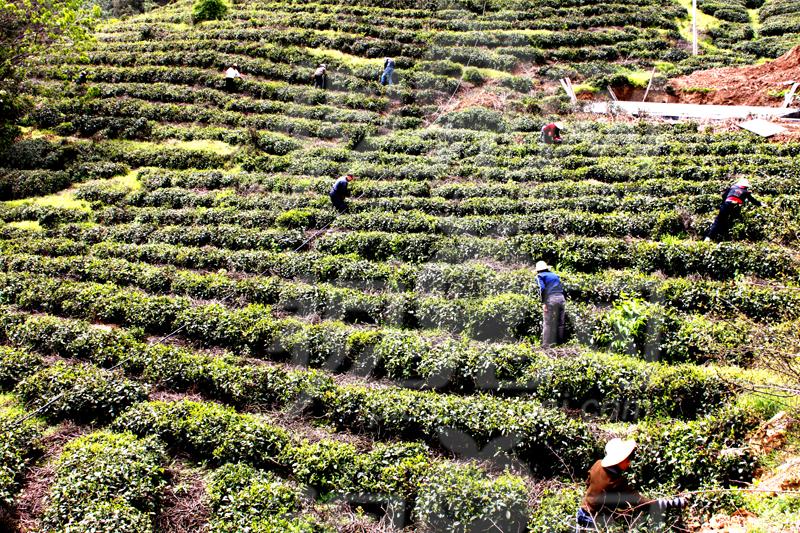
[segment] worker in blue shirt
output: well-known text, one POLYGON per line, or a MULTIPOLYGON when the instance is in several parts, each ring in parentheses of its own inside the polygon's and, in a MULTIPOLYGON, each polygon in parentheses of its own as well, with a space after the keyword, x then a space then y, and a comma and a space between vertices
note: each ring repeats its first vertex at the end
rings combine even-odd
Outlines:
POLYGON ((393 85, 394 81, 395 62, 393 58, 386 57, 384 63, 384 70, 381 76, 380 81, 381 85, 393 85))
POLYGON ((345 199, 349 196, 348 186, 351 181, 355 180, 355 176, 351 174, 348 174, 337 179, 332 188, 329 194, 332 203, 335 209, 340 213, 344 213, 348 207, 345 199))
POLYGON ((565 325, 566 321, 564 289, 559 276, 552 272, 546 262, 538 261, 535 266, 541 299, 543 306, 542 337, 542 346, 548 349, 551 345, 563 343, 565 339, 565 325))

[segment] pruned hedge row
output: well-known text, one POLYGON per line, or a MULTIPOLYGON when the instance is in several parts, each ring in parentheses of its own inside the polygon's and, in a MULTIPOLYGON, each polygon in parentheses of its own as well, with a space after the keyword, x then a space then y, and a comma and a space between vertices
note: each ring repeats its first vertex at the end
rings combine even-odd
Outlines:
POLYGON ((759 29, 759 34, 765 36, 783 36, 787 34, 800 34, 800 8, 796 3, 789 0, 771 0, 764 4, 759 11, 759 18, 762 23, 759 29))
POLYGON ((431 473, 441 477, 445 471, 460 479, 465 500, 471 503, 469 507, 452 503, 446 507, 456 507, 458 516, 447 521, 453 531, 469 531, 472 523, 485 523, 490 519, 500 524, 508 524, 507 509, 515 509, 515 521, 526 517, 528 511, 519 507, 528 497, 520 478, 509 476, 490 478, 484 471, 474 468, 470 469, 445 461, 430 458, 423 447, 412 443, 374 446, 371 450, 357 450, 353 445, 329 439, 311 442, 290 437, 288 433, 254 415, 242 415, 215 403, 179 402, 148 402, 133 407, 114 422, 114 428, 142 435, 157 435, 174 449, 182 451, 199 460, 207 460, 218 464, 243 462, 259 468, 275 470, 317 490, 324 495, 369 493, 376 497, 411 504, 416 501, 417 517, 424 522, 436 516, 452 488, 437 484, 431 473), (492 502, 486 498, 487 490, 495 497, 492 502))
POLYGON ((67 444, 56 463, 55 480, 50 488, 48 505, 43 520, 43 531, 73 531, 77 533, 88 533, 98 531, 113 531, 121 533, 146 533, 155 531, 154 516, 157 510, 161 491, 166 484, 164 468, 167 458, 162 444, 154 437, 137 438, 130 433, 115 433, 107 431, 99 431, 78 438, 67 444))
POLYGON ((224 465, 213 472, 210 482, 206 489, 211 512, 208 522, 208 532, 213 533, 226 533, 234 531, 248 531, 254 533, 281 533, 287 531, 309 533, 333 533, 334 529, 313 517, 302 515, 303 510, 311 503, 300 487, 279 478, 269 471, 261 470, 242 463, 224 465))
MULTIPOLYGON (((146 398, 148 388, 123 377, 120 372, 114 373, 90 365, 60 361, 46 367, 41 355, 0 347, 0 390, 11 390, 23 400, 27 408, 39 411, 40 416, 51 421, 72 420, 79 423, 108 422, 129 406, 146 398)), ((3 317, 14 321, 18 319, 12 315, 3 317)))
MULTIPOLYGON (((435 344, 404 334, 371 335, 335 327, 315 327, 289 338, 292 362, 336 372, 349 369, 358 373, 372 372, 379 364, 404 386, 475 390, 506 394, 522 393, 550 405, 578 408, 614 419, 628 419, 665 415, 690 418, 719 406, 732 395, 726 382, 711 372, 689 365, 669 366, 639 361, 623 356, 577 353, 566 359, 552 359, 525 345, 489 345, 446 342, 435 344)), ((436 441, 436 429, 442 413, 464 412, 451 422, 478 437, 489 438, 493 430, 482 430, 465 410, 470 405, 481 410, 537 410, 536 404, 517 403, 480 397, 448 398, 439 395, 388 388, 375 390, 358 387, 341 387, 314 372, 285 372, 263 367, 236 368, 235 360, 213 359, 179 350, 152 349, 126 334, 103 333, 83 323, 51 318, 38 319, 8 314, 4 334, 14 343, 46 354, 55 353, 63 357, 87 359, 105 367, 123 361, 126 351, 131 359, 125 363, 126 371, 174 388, 199 388, 211 396, 237 405, 274 403, 288 404, 304 397, 316 403, 315 412, 347 427, 400 435, 421 432, 436 441), (421 417, 414 414, 414 405, 429 403, 429 414, 421 417), (396 411, 400 405, 407 405, 399 419, 396 411), (163 358, 173 360, 165 366, 163 358)), ((80 401, 83 389, 74 388, 62 401, 76 410, 88 407, 80 401)), ((15 376, 19 365, 19 356, 3 362, 3 372, 15 376)), ((71 374, 55 367, 35 376, 52 375, 56 383, 71 374)), ((113 400, 112 410, 131 401, 131 393, 113 400)), ((96 403, 111 403, 95 385, 96 403)), ((131 385, 117 379, 111 387, 130 389, 131 385)))
MULTIPOLYGON (((195 305, 187 298, 148 295, 137 290, 123 289, 116 285, 66 281, 40 276, 12 273, 0 275, 0 289, 3 301, 31 309, 51 310, 71 316, 140 327, 154 333, 165 333, 179 328, 191 338, 208 346, 220 346, 278 358, 288 357, 297 341, 295 335, 308 335, 321 328, 330 330, 321 353, 346 354, 345 339, 360 328, 333 322, 311 325, 295 318, 273 319, 271 308, 261 305, 250 305, 241 309, 230 310, 219 304, 195 305)), ((749 361, 759 347, 744 341, 739 330, 749 326, 754 339, 757 333, 747 321, 715 322, 699 315, 682 316, 656 304, 640 302, 632 312, 616 308, 607 310, 575 305, 571 307, 569 329, 581 343, 604 347, 650 359, 658 358, 669 362, 718 360, 741 363, 749 361)), ((540 306, 532 307, 531 299, 516 295, 499 295, 474 304, 466 330, 473 338, 480 340, 527 339, 540 334, 540 306)), ((452 367, 449 356, 430 368, 413 359, 396 370, 380 358, 371 365, 378 372, 401 378, 420 375, 424 378, 438 380, 441 373, 458 375, 468 358, 460 355, 452 367)), ((433 325, 460 328, 459 309, 448 301, 433 299, 428 308, 421 308, 419 313, 441 314, 440 318, 430 320, 433 325)), ((404 326, 416 328, 420 325, 416 317, 393 318, 404 326)), ((353 311, 370 320, 376 320, 360 307, 353 311)), ((413 330, 396 334, 416 338, 421 332, 413 330)), ((372 334, 376 340, 393 330, 372 334)), ((339 362, 336 366, 351 364, 349 357, 339 362)), ((313 300, 315 291, 306 293, 313 300)), ((388 311, 403 313, 403 308, 388 311)), ((430 341, 417 340, 424 345, 430 341)))
MULTIPOLYGON (((397 234, 373 231, 369 232, 332 232, 319 237, 314 243, 315 250, 330 255, 356 254, 363 259, 374 261, 398 260, 415 263, 439 262, 460 263, 478 258, 530 264, 542 259, 565 270, 573 269, 582 272, 629 268, 644 272, 661 272, 667 275, 699 274, 717 280, 730 279, 738 275, 752 275, 767 279, 787 279, 798 276, 798 264, 786 248, 771 244, 690 242, 629 240, 599 237, 566 236, 555 240, 549 235, 535 234, 496 238, 462 236, 452 237, 419 233, 397 234)), ((263 232, 236 226, 164 226, 133 224, 104 227, 83 228, 70 224, 46 231, 46 237, 67 237, 94 243, 102 241, 198 246, 215 245, 236 250, 290 251, 304 242, 301 232, 293 231, 268 230, 263 232)))
MULTIPOLYGON (((0 510, 6 512, 12 509, 17 494, 21 487, 24 472, 32 462, 42 451, 40 440, 44 432, 44 427, 40 420, 34 418, 21 422, 22 418, 28 415, 26 411, 10 405, 1 405, 0 410, 0 431, 4 437, 0 441, 0 510)), ((9 372, 5 369, 0 372, 3 388, 5 388, 9 372)), ((0 361, 5 362, 9 353, 4 347, 0 352, 0 361)), ((26 370, 21 367, 20 371, 26 370)))
POLYGON ((88 157, 88 147, 83 144, 64 141, 56 142, 41 138, 21 140, 0 151, 0 200, 11 200, 50 194, 64 189, 77 182, 100 178, 107 178, 128 171, 123 164, 95 160, 98 158, 88 157))
MULTIPOLYGON (((568 418, 556 410, 542 407, 538 401, 495 398, 484 396, 465 397, 389 387, 373 388, 362 385, 338 386, 332 379, 314 371, 288 371, 277 368, 254 365, 241 366, 241 360, 229 356, 215 358, 176 348, 149 346, 125 334, 102 333, 86 324, 50 318, 23 317, 11 315, 4 318, 18 322, 4 332, 13 342, 41 352, 88 359, 107 366, 113 363, 122 363, 127 372, 176 390, 197 389, 212 397, 240 406, 253 405, 273 405, 305 410, 342 428, 382 436, 393 436, 416 439, 422 438, 434 445, 448 447, 453 439, 464 435, 482 448, 494 439, 514 435, 513 449, 537 472, 551 472, 554 464, 545 459, 555 453, 571 468, 579 468, 592 448, 584 425, 568 418)), ((685 379, 686 388, 697 387, 710 402, 716 402, 724 394, 718 381, 716 392, 709 374, 697 373, 694 386, 685 379)), ((620 400, 628 403, 619 414, 619 418, 638 415, 627 410, 645 408, 624 396, 637 394, 640 390, 621 391, 620 400)), ((657 369, 639 365, 642 372, 638 378, 640 388, 657 369)), ((69 391, 64 401, 76 404, 81 392, 77 388, 69 391)), ((57 365, 48 373, 58 379, 68 376, 63 367, 57 365)), ((676 411, 663 401, 660 406, 653 403, 646 407, 676 411)), ((106 374, 108 390, 119 383, 111 375, 106 374)), ((682 394, 674 385, 667 394, 682 394)), ((559 375, 566 385, 569 375, 559 375)), ((129 397, 119 404, 130 405, 129 397)), ((87 416, 88 411, 73 416, 87 416)), ((102 387, 94 387, 102 394, 102 387)), ((687 410, 692 408, 687 400, 687 410)))
MULTIPOLYGON (((590 196, 608 197, 617 201, 634 196, 650 196, 667 197, 671 200, 690 196, 710 196, 716 202, 721 198, 715 193, 724 183, 719 181, 702 182, 663 178, 625 183, 571 182, 541 183, 490 183, 462 180, 457 183, 446 181, 433 181, 419 182, 375 179, 354 182, 352 186, 358 197, 363 194, 365 199, 391 197, 413 197, 452 200, 479 198, 497 200, 534 200, 581 198, 588 201, 590 196)), ((220 171, 172 171, 161 169, 141 169, 138 176, 146 195, 159 189, 182 189, 201 188, 210 191, 227 188, 234 188, 255 194, 278 193, 286 194, 307 192, 326 193, 331 183, 329 178, 253 172, 231 173, 220 171)), ((758 178, 757 191, 759 196, 785 197, 800 194, 800 185, 793 179, 777 177, 758 178)), ((400 139, 381 145, 381 150, 394 150, 388 146, 407 141, 400 139)), ((425 207, 438 208, 437 203, 425 207)))
MULTIPOLYGON (((137 284, 152 292, 165 290, 176 274, 150 268, 143 264, 117 263, 113 259, 123 259, 130 262, 171 265, 178 268, 239 271, 252 273, 269 272, 276 278, 240 280, 238 289, 218 276, 201 277, 179 284, 183 293, 202 298, 220 297, 225 289, 253 302, 274 303, 278 298, 264 299, 263 289, 256 289, 263 282, 278 288, 278 278, 303 280, 314 284, 333 283, 370 291, 407 292, 450 299, 487 297, 510 293, 533 297, 538 295, 536 275, 527 268, 498 271, 477 263, 456 264, 432 263, 422 265, 373 262, 346 255, 323 255, 311 252, 301 253, 230 251, 207 247, 201 248, 154 244, 135 245, 107 242, 92 245, 67 239, 44 239, 30 237, 24 240, 0 241, 0 247, 7 256, 0 262, 4 269, 41 272, 45 269, 85 276, 82 260, 66 258, 49 262, 43 258, 16 256, 21 253, 53 257, 91 255, 111 262, 105 267, 116 271, 96 279, 126 284, 135 279, 137 284)), ((665 279, 659 276, 623 271, 589 273, 560 272, 569 299, 600 305, 611 303, 624 294, 663 304, 678 311, 734 315, 740 313, 754 320, 793 320, 800 316, 800 295, 791 288, 784 289, 769 283, 699 280, 680 277, 665 279)), ((376 295, 371 295, 362 305, 374 308, 376 295)), ((342 294, 357 294, 342 287, 342 294)), ((414 302, 405 300, 406 307, 414 302)))

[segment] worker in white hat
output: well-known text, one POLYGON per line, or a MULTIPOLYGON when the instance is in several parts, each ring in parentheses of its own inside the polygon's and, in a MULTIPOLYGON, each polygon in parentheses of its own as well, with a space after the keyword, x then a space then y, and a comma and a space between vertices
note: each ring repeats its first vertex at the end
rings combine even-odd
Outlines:
POLYGON ((587 489, 576 517, 578 531, 582 528, 596 528, 611 519, 652 504, 653 510, 662 512, 668 508, 682 508, 686 506, 686 499, 682 497, 666 498, 655 500, 647 500, 630 487, 624 475, 631 465, 631 458, 637 445, 636 441, 613 438, 605 445, 605 457, 601 460, 596 461, 589 471, 587 482, 587 489), (597 524, 599 518, 601 523, 597 524))
POLYGON ((321 63, 313 73, 313 83, 314 87, 323 90, 327 88, 327 66, 325 63, 321 63))
POLYGON ((719 237, 727 234, 735 221, 741 215, 741 209, 745 202, 749 202, 757 206, 765 205, 752 195, 749 189, 751 185, 749 180, 744 177, 740 177, 734 184, 722 193, 723 202, 720 207, 719 212, 712 225, 705 235, 705 241, 715 240, 719 237))
POLYGON ((551 345, 563 343, 565 339, 566 316, 565 307, 565 292, 560 277, 551 271, 551 267, 544 261, 538 261, 535 266, 539 291, 543 307, 542 332, 542 346, 548 349, 551 345))

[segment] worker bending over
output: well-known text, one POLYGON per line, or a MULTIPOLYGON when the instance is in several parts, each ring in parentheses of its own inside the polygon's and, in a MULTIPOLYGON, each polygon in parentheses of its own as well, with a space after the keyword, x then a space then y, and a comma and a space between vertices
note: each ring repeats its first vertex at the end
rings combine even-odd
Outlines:
POLYGON ((535 266, 540 295, 543 306, 542 335, 542 346, 548 349, 551 345, 563 343, 565 339, 565 327, 566 321, 564 288, 558 275, 550 271, 550 267, 543 261, 538 261, 535 266))
POLYGON ((561 130, 564 129, 563 123, 559 122, 554 123, 550 123, 542 127, 541 132, 541 141, 547 144, 558 144, 562 143, 561 130))
POLYGON ((764 205, 752 195, 749 189, 751 184, 747 178, 740 178, 730 187, 722 193, 723 202, 719 208, 719 212, 712 225, 705 236, 705 241, 717 240, 718 237, 727 235, 736 219, 741 215, 741 207, 746 202, 750 202, 757 206, 764 205))
POLYGON ((662 512, 669 508, 684 508, 687 504, 685 497, 664 498, 656 500, 645 499, 629 485, 625 475, 631 464, 631 458, 636 446, 636 441, 613 438, 606 445, 604 458, 595 462, 588 472, 587 488, 576 517, 576 531, 599 531, 616 518, 628 516, 634 511, 651 505, 654 511, 662 512))
POLYGON ((322 89, 327 89, 327 65, 323 63, 318 66, 313 75, 313 83, 315 88, 322 89))
POLYGON ((346 200, 350 193, 348 188, 349 182, 356 180, 355 176, 351 174, 344 175, 336 180, 329 194, 332 203, 335 209, 340 213, 344 213, 348 208, 346 200))
POLYGON ((243 78, 243 77, 239 70, 238 65, 232 64, 225 72, 225 87, 228 92, 232 92, 236 91, 239 80, 243 78))

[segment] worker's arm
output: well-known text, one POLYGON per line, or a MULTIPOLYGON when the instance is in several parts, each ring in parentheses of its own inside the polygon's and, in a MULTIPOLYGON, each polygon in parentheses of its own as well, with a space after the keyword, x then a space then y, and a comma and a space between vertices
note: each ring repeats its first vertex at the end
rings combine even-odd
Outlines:
POLYGON ((750 202, 759 207, 760 207, 764 204, 757 199, 748 191, 747 191, 744 196, 746 200, 750 201, 750 202))
POLYGON ((539 289, 539 293, 540 299, 541 299, 543 303, 545 299, 545 284, 541 276, 537 275, 537 280, 539 289))

